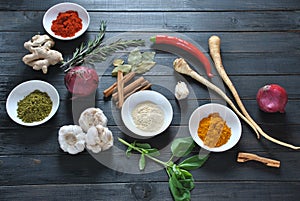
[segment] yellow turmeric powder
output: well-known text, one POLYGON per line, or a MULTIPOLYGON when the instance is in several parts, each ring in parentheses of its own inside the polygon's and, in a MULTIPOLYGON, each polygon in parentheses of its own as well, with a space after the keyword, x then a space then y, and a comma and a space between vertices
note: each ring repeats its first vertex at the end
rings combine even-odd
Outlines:
POLYGON ((225 144, 230 138, 231 134, 231 130, 227 125, 226 123, 219 114, 220 113, 212 113, 207 117, 203 118, 199 123, 198 131, 198 135, 205 145, 209 147, 219 147, 225 144))

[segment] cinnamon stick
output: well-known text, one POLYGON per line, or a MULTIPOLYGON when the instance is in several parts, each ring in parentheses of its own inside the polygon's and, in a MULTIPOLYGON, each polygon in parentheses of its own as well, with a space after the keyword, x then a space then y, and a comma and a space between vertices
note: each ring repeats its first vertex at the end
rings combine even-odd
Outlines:
MULTIPOLYGON (((145 80, 145 81, 131 91, 125 95, 124 96, 124 100, 134 93, 140 90, 144 90, 150 88, 152 84, 150 83, 148 82, 150 81, 145 80)), ((117 101, 116 104, 117 105, 120 103, 117 101)))
MULTIPOLYGON (((113 94, 117 87, 117 82, 114 83, 109 87, 103 91, 104 97, 108 97, 113 94)), ((135 75, 135 73, 133 72, 129 72, 128 74, 124 75, 123 80, 124 78, 124 84, 125 84, 132 79, 135 75)))
POLYGON ((244 162, 252 160, 260 162, 268 166, 273 167, 279 168, 280 166, 280 161, 259 156, 255 154, 250 153, 246 153, 240 152, 238 155, 237 162, 244 162))
MULTIPOLYGON (((124 93, 125 95, 130 92, 132 91, 139 86, 145 81, 144 77, 141 77, 139 78, 126 86, 124 89, 124 93)), ((118 92, 114 92, 112 96, 113 100, 116 100, 114 101, 118 100, 118 92)))
POLYGON ((117 76, 117 87, 119 103, 118 104, 118 108, 121 108, 123 104, 124 100, 124 87, 123 72, 119 70, 117 76))

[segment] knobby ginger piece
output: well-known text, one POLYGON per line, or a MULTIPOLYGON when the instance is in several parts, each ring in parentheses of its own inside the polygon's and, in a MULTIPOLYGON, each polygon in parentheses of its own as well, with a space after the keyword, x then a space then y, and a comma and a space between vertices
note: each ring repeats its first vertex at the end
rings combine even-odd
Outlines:
POLYGON ((25 55, 22 60, 26 64, 30 66, 35 70, 42 70, 45 75, 48 71, 48 67, 51 65, 54 65, 64 60, 61 53, 55 50, 51 50, 55 43, 54 42, 48 35, 35 35, 28 41, 24 43, 24 47, 31 52, 31 54, 25 55))

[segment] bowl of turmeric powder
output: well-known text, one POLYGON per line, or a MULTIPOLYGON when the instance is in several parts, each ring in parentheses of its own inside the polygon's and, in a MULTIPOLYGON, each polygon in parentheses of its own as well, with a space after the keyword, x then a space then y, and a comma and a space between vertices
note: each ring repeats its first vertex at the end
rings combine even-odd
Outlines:
POLYGON ((88 27, 90 22, 90 18, 88 13, 86 9, 79 5, 74 3, 64 2, 66 3, 60 3, 55 5, 48 9, 44 15, 43 20, 43 25, 48 34, 55 38, 62 40, 71 40, 76 38, 82 35, 86 31, 88 27))
POLYGON ((242 130, 240 121, 237 115, 229 108, 223 105, 215 103, 209 103, 199 107, 194 111, 190 117, 189 122, 189 130, 190 134, 195 142, 201 147, 209 151, 214 152, 221 152, 226 151, 230 149, 236 145, 240 139, 242 130))

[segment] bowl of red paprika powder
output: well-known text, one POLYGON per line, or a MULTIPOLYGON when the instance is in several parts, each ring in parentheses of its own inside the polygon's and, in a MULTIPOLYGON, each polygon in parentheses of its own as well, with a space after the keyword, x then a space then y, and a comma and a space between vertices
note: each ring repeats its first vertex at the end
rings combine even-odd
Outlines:
POLYGON ((90 18, 88 13, 86 9, 79 5, 74 3, 60 3, 55 5, 48 9, 44 15, 43 20, 43 25, 48 34, 55 38, 62 40, 71 40, 76 38, 82 35, 86 31, 88 27, 90 22, 90 18))

